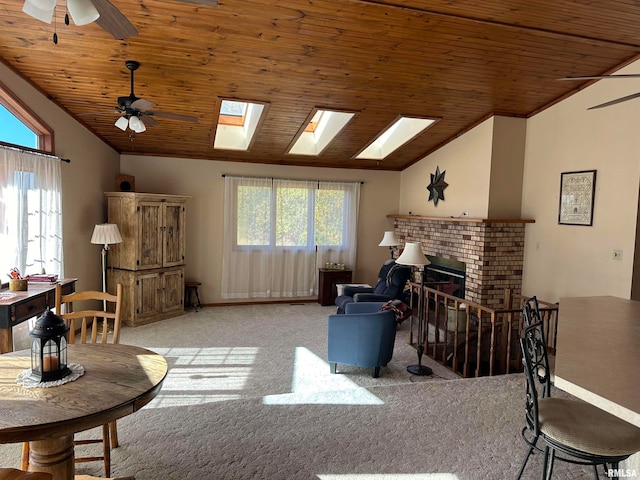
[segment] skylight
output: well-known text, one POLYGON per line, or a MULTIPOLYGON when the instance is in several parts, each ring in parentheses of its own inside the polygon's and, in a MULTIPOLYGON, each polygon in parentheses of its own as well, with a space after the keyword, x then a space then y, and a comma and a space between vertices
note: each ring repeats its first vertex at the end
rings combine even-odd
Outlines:
POLYGON ((379 160, 383 159, 408 142, 434 123, 435 119, 402 116, 385 130, 363 150, 354 157, 358 159, 366 159, 379 160))
POLYGON ((318 109, 315 109, 311 114, 311 118, 307 120, 299 131, 293 144, 288 151, 289 154, 306 155, 318 155, 331 143, 354 116, 354 112, 335 111, 318 109))
POLYGON ((218 119, 214 135, 214 149, 240 150, 249 151, 255 137, 255 134, 264 117, 269 104, 262 102, 248 102, 233 100, 222 99, 219 103, 219 108, 218 119))

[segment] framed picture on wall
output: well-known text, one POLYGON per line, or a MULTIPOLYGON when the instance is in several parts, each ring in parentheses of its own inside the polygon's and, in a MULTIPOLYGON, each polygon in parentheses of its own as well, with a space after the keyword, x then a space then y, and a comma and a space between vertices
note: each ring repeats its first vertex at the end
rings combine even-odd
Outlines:
POLYGON ((585 170, 587 171, 565 172, 561 173, 559 208, 559 224, 592 226, 593 222, 593 215, 596 175, 596 170, 585 170))

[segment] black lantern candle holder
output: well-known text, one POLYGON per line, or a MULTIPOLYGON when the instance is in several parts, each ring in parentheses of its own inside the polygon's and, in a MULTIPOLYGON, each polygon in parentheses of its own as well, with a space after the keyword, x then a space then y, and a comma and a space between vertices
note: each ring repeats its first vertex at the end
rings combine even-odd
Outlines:
POLYGON ((29 333, 31 340, 31 378, 40 382, 46 382, 60 380, 72 372, 67 366, 67 342, 66 338, 69 328, 61 317, 56 315, 47 308, 46 312, 37 320, 33 329, 29 333))

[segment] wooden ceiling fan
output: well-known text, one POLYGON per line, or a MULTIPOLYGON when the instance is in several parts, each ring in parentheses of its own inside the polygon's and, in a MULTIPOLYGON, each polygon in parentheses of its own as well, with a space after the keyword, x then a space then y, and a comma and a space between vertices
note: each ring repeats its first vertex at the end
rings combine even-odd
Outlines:
MULTIPOLYGON (((138 34, 137 30, 125 16, 108 0, 66 0, 67 9, 76 25, 84 25, 94 21, 116 39, 123 40, 138 34)), ((33 17, 46 23, 51 23, 56 5, 56 0, 25 0, 22 11, 33 17)), ((213 6, 217 4, 217 0, 179 0, 183 2, 213 6)), ((65 16, 65 23, 69 23, 68 16, 65 16)), ((54 36, 54 44, 57 39, 54 36)))
MULTIPOLYGON (((566 77, 558 80, 576 81, 610 79, 619 79, 640 78, 640 74, 620 74, 618 75, 606 75, 586 76, 566 77)), ((640 98, 640 92, 632 94, 597 105, 588 108, 588 110, 603 108, 638 98, 640 98)))

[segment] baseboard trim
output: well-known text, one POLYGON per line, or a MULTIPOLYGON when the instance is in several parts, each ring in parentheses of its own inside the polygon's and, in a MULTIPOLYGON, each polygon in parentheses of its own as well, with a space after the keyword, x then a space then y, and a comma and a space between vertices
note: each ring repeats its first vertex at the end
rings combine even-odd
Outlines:
POLYGON ((247 305, 274 304, 288 304, 311 303, 317 303, 317 298, 304 298, 302 299, 286 299, 280 300, 258 301, 248 301, 228 302, 210 303, 202 304, 202 307, 217 307, 224 306, 247 305))

